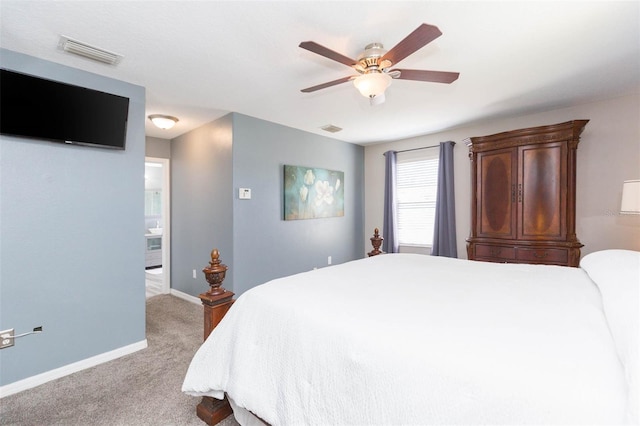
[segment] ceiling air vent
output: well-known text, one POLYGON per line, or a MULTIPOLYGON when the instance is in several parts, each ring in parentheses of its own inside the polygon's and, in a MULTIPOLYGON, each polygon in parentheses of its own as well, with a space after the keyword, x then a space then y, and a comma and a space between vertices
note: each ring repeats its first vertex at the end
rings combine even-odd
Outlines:
POLYGON ((75 40, 63 35, 60 39, 58 46, 61 50, 111 65, 115 65, 119 63, 124 56, 75 40))
POLYGON ((328 125, 321 127, 321 129, 331 133, 335 133, 340 131, 343 130, 343 129, 334 125, 328 124, 330 125, 328 125))

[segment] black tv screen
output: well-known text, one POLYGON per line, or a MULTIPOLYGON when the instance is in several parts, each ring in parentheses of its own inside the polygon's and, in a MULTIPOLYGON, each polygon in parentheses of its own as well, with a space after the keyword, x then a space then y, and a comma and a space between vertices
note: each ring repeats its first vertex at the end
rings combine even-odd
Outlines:
POLYGON ((9 135, 68 143, 118 149, 125 149, 129 99, 125 97, 41 78, 4 69, 0 69, 0 133, 9 135))

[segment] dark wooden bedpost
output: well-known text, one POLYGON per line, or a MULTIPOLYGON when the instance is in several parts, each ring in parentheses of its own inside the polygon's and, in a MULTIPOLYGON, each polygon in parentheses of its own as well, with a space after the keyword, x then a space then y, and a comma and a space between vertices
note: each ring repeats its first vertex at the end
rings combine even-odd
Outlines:
MULTIPOLYGON (((226 276, 227 266, 221 263, 219 259, 219 253, 217 249, 213 249, 211 253, 211 260, 208 267, 203 269, 206 279, 209 284, 210 288, 207 292, 199 295, 204 308, 204 341, 222 319, 234 302, 233 298, 234 293, 225 289, 221 285, 226 276)), ((226 396, 222 401, 217 399, 205 396, 198 405, 196 411, 199 418, 209 425, 213 425, 218 423, 233 413, 226 396)))
POLYGON ((379 232, 378 228, 375 228, 374 233, 374 235, 370 240, 373 247, 373 250, 367 254, 369 257, 384 253, 380 250, 383 240, 383 238, 379 236, 379 232))

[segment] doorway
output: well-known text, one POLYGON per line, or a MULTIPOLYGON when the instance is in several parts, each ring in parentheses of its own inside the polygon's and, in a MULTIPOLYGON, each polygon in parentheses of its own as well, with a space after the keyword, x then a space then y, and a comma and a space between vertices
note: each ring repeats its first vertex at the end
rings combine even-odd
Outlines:
POLYGON ((146 298, 159 294, 170 294, 170 184, 170 174, 169 159, 150 157, 145 157, 145 246, 145 280, 146 298))

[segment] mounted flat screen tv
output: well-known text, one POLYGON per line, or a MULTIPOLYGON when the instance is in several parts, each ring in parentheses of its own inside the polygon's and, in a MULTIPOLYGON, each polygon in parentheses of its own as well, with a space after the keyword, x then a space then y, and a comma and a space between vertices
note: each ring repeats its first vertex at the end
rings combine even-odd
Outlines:
POLYGON ((124 150, 125 146, 129 103, 129 98, 37 77, 4 69, 0 69, 0 133, 8 135, 67 143, 124 150))

